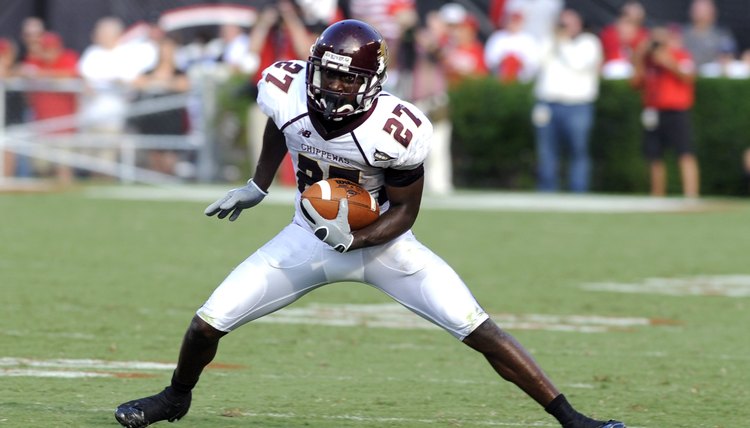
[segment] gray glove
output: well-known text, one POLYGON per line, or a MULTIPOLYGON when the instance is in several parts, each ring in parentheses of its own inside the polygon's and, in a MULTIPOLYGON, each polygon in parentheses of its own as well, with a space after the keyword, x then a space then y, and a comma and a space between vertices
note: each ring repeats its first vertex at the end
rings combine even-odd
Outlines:
POLYGON ((339 201, 339 209, 336 218, 329 220, 321 216, 307 199, 302 199, 301 203, 302 205, 303 217, 313 230, 316 237, 323 241, 332 247, 338 252, 343 253, 347 251, 351 245, 354 239, 348 221, 348 200, 344 198, 339 201))
POLYGON ((218 213, 218 218, 222 219, 231 213, 228 221, 233 221, 237 219, 241 213, 243 209, 251 208, 261 202, 267 193, 262 190, 250 179, 245 186, 231 190, 222 198, 208 206, 203 212, 208 216, 212 216, 218 213))

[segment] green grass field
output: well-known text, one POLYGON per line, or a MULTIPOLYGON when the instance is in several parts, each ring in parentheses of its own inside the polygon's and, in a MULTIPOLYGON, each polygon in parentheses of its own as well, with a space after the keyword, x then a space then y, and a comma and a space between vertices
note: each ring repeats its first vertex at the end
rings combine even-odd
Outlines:
MULTIPOLYGON (((624 419, 631 427, 750 427, 750 203, 736 200, 707 211, 664 213, 579 213, 424 209, 414 229, 420 239, 455 267, 485 307, 525 345, 575 406, 596 417, 624 419)), ((157 392, 168 383, 182 335, 195 310, 234 266, 277 232, 291 217, 291 205, 265 204, 245 213, 235 224, 204 217, 202 208, 226 189, 219 188, 205 201, 145 201, 87 197, 87 189, 57 194, 0 194, 0 281, 3 299, 0 320, 0 427, 116 427, 112 412, 120 402, 157 392)), ((224 338, 215 365, 207 370, 195 392, 192 410, 176 427, 400 427, 555 427, 554 420, 512 385, 500 380, 481 357, 445 333, 427 325, 370 287, 347 282, 322 288, 268 319, 250 324, 224 338), (329 325, 344 320, 348 326, 329 325)))

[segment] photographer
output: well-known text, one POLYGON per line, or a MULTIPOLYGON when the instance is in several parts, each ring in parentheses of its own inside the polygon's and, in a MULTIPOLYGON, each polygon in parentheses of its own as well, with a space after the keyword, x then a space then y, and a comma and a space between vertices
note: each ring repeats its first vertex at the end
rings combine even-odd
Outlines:
POLYGON ((675 26, 653 28, 649 39, 640 45, 635 58, 635 72, 633 83, 642 93, 644 108, 641 119, 644 128, 643 147, 645 157, 649 163, 650 177, 650 191, 652 196, 662 196, 666 195, 667 177, 664 156, 666 149, 672 149, 677 153, 684 197, 696 198, 699 194, 699 170, 692 142, 692 126, 690 112, 694 102, 694 89, 695 65, 689 52, 683 48, 681 31, 675 26))
POLYGON ((567 149, 569 156, 568 186, 572 192, 580 193, 588 191, 590 171, 589 138, 594 118, 594 104, 598 96, 599 86, 599 72, 602 59, 601 43, 596 35, 585 31, 580 15, 572 9, 566 9, 560 15, 557 30, 553 38, 544 43, 541 50, 540 64, 534 90, 537 101, 531 114, 536 133, 538 191, 552 192, 559 190, 558 177, 560 151, 567 149))

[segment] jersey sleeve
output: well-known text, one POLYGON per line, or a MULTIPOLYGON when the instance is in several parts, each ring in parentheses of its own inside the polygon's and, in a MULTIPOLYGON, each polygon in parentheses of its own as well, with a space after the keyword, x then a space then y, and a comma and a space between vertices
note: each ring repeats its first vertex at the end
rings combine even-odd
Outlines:
POLYGON ((399 108, 404 113, 397 117, 403 125, 403 130, 396 128, 392 134, 394 137, 394 144, 400 145, 398 155, 391 164, 390 168, 402 170, 411 170, 417 168, 422 165, 429 154, 433 132, 433 126, 429 119, 415 106, 402 100, 393 111, 398 111, 399 108))
POLYGON ((291 100, 297 100, 298 97, 293 97, 300 89, 300 85, 304 86, 305 72, 305 63, 301 61, 281 61, 275 63, 263 70, 258 86, 257 103, 262 112, 274 121, 277 126, 281 127, 292 115, 297 104, 291 100))
POLYGON ((375 166, 383 168, 389 168, 401 170, 412 170, 423 164, 429 153, 432 136, 432 124, 422 111, 412 104, 390 95, 380 98, 377 112, 369 118, 368 134, 374 142, 373 161, 375 166))

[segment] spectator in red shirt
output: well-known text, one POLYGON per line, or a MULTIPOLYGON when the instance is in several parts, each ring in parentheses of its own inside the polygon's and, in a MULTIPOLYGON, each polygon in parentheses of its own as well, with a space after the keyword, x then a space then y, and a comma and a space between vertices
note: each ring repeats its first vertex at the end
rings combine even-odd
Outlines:
POLYGON ((648 38, 648 31, 644 26, 645 11, 640 1, 632 0, 627 2, 622 6, 619 17, 611 24, 604 27, 600 34, 602 45, 604 62, 602 72, 604 78, 631 78, 633 73, 633 55, 639 45, 648 38))
POLYGON ((484 59, 484 46, 478 36, 478 24, 475 17, 468 12, 463 6, 457 3, 447 3, 439 9, 439 16, 447 26, 447 32, 445 41, 440 51, 443 69, 449 85, 455 84, 465 78, 488 75, 488 71, 484 59))
MULTIPOLYGON (((258 66, 253 78, 254 83, 261 78, 261 71, 278 61, 299 59, 306 60, 311 46, 317 37, 314 23, 308 24, 302 20, 305 10, 288 0, 280 0, 275 5, 264 8, 250 33, 249 51, 258 58, 258 66)), ((251 158, 257 160, 260 152, 266 117, 258 107, 256 103, 250 108, 250 136, 249 141, 251 158)), ((282 163, 279 172, 279 184, 287 186, 296 185, 296 177, 291 159, 288 154, 282 163)), ((306 3, 306 7, 314 7, 314 3, 306 3)), ((336 19, 336 16, 329 16, 328 19, 336 19)))
MULTIPOLYGON (((45 79, 72 78, 78 75, 77 67, 78 55, 75 51, 65 48, 59 35, 51 32, 45 32, 41 38, 40 44, 41 48, 39 56, 26 59, 23 64, 22 73, 24 77, 45 79)), ((35 120, 42 120, 75 114, 77 110, 77 102, 75 94, 66 92, 30 92, 29 97, 30 104, 34 113, 35 120)), ((73 128, 67 128, 63 130, 69 132, 73 128)))
MULTIPOLYGON (((27 57, 22 66, 20 74, 24 77, 42 79, 46 80, 47 84, 54 85, 56 79, 74 78, 78 75, 77 69, 78 55, 75 51, 65 48, 59 35, 51 32, 45 32, 40 38, 40 49, 38 55, 27 57)), ((60 91, 51 91, 47 92, 29 92, 28 101, 36 121, 65 117, 73 118, 77 111, 77 98, 75 93, 60 91)), ((66 165, 58 164, 56 168, 57 178, 64 182, 72 181, 72 170, 66 165)), ((62 134, 71 133, 75 130, 73 126, 56 126, 48 133, 55 134, 62 134)))
POLYGON ((651 190, 652 196, 664 196, 666 192, 666 170, 664 160, 664 153, 667 148, 677 151, 684 197, 695 198, 699 196, 699 169, 692 142, 692 126, 690 112, 694 102, 694 91, 695 65, 691 55, 682 45, 682 36, 678 26, 652 28, 652 36, 639 47, 635 62, 636 72, 633 82, 642 92, 644 108, 642 116, 644 131, 644 153, 649 163, 651 190))

